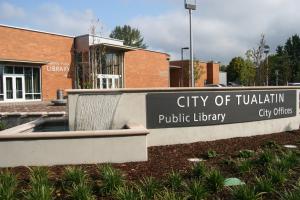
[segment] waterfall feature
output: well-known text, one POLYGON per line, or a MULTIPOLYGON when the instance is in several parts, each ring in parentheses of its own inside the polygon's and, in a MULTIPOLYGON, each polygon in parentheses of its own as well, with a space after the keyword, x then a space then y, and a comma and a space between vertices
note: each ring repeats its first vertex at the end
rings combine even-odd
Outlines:
POLYGON ((121 95, 83 95, 79 95, 77 101, 75 109, 75 131, 98 130, 107 130, 111 129, 111 123, 114 116, 114 113, 120 99, 121 95))

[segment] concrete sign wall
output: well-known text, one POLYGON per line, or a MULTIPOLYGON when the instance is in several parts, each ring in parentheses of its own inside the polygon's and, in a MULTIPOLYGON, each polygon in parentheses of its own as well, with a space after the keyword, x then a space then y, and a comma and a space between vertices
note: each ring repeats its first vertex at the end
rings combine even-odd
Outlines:
POLYGON ((251 91, 229 92, 206 92, 172 93, 151 93, 146 95, 147 128, 150 129, 162 128, 185 127, 212 125, 217 125, 235 123, 257 121, 284 118, 296 116, 296 90, 291 90, 287 91, 251 91))
POLYGON ((103 129, 121 129, 125 124, 132 123, 140 124, 148 128, 150 134, 147 135, 147 146, 155 146, 188 143, 203 141, 207 141, 237 137, 242 137, 267 134, 285 131, 289 131, 299 129, 300 120, 299 109, 299 90, 295 87, 253 87, 231 88, 194 88, 130 89, 108 90, 73 90, 69 91, 68 99, 69 109, 69 124, 71 130, 75 130, 82 121, 95 130, 99 129, 99 124, 103 124, 103 120, 107 120, 107 126, 103 126, 103 129), (97 101, 84 100, 87 98, 97 99, 97 101), (114 104, 110 103, 116 98, 118 101, 114 104), (103 105, 109 106, 110 112, 103 105), (83 114, 82 109, 89 111, 83 114))

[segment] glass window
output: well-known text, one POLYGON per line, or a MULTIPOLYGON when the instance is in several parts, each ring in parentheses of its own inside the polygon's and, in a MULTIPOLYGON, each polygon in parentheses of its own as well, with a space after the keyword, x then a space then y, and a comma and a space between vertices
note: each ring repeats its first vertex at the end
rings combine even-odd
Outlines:
POLYGON ((23 71, 23 67, 15 67, 15 69, 14 73, 17 74, 23 74, 24 72, 23 71))
POLYGON ((5 66, 4 71, 5 74, 13 74, 14 72, 14 67, 12 66, 5 66))
MULTIPOLYGON (((24 70, 25 74, 25 92, 27 93, 31 93, 33 92, 32 87, 33 89, 32 84, 32 70, 31 66, 30 68, 26 68, 25 66, 24 70)), ((27 96, 26 97, 27 99, 27 96)))
POLYGON ((26 100, 30 100, 33 99, 33 94, 26 94, 25 96, 26 100))
POLYGON ((39 94, 34 94, 34 99, 41 99, 41 95, 39 94))
POLYGON ((6 77, 6 98, 9 99, 13 99, 13 78, 11 77, 6 77))
POLYGON ((33 89, 34 93, 40 93, 40 72, 39 68, 33 68, 33 89))
POLYGON ((22 99, 23 97, 23 86, 24 88, 23 83, 23 78, 21 77, 16 77, 15 81, 16 97, 18 99, 22 99))
POLYGON ((4 95, 0 95, 0 101, 4 101, 4 95))

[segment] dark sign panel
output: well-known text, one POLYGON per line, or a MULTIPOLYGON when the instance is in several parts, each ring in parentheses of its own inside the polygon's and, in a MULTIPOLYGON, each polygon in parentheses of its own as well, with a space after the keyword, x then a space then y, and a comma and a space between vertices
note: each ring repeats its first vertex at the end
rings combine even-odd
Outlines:
POLYGON ((238 123, 265 120, 291 117, 296 116, 296 90, 285 90, 283 91, 250 91, 228 92, 197 92, 161 93, 149 93, 146 97, 147 121, 147 128, 152 129, 161 128, 184 127, 214 125, 234 123, 238 123))

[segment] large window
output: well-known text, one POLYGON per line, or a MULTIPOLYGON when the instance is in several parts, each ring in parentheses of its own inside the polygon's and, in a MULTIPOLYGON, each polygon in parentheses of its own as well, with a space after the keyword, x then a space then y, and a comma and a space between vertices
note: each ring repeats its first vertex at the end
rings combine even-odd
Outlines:
POLYGON ((0 65, 0 101, 11 100, 11 101, 16 100, 41 100, 41 84, 40 67, 20 66, 4 65, 0 65))
POLYGON ((122 62, 123 54, 121 53, 107 53, 102 57, 101 74, 98 74, 98 79, 101 79, 97 82, 98 88, 102 89, 107 88, 118 88, 122 87, 122 62))
POLYGON ((25 99, 28 100, 37 99, 41 99, 41 94, 40 73, 40 69, 35 67, 24 67, 25 81, 25 99))

